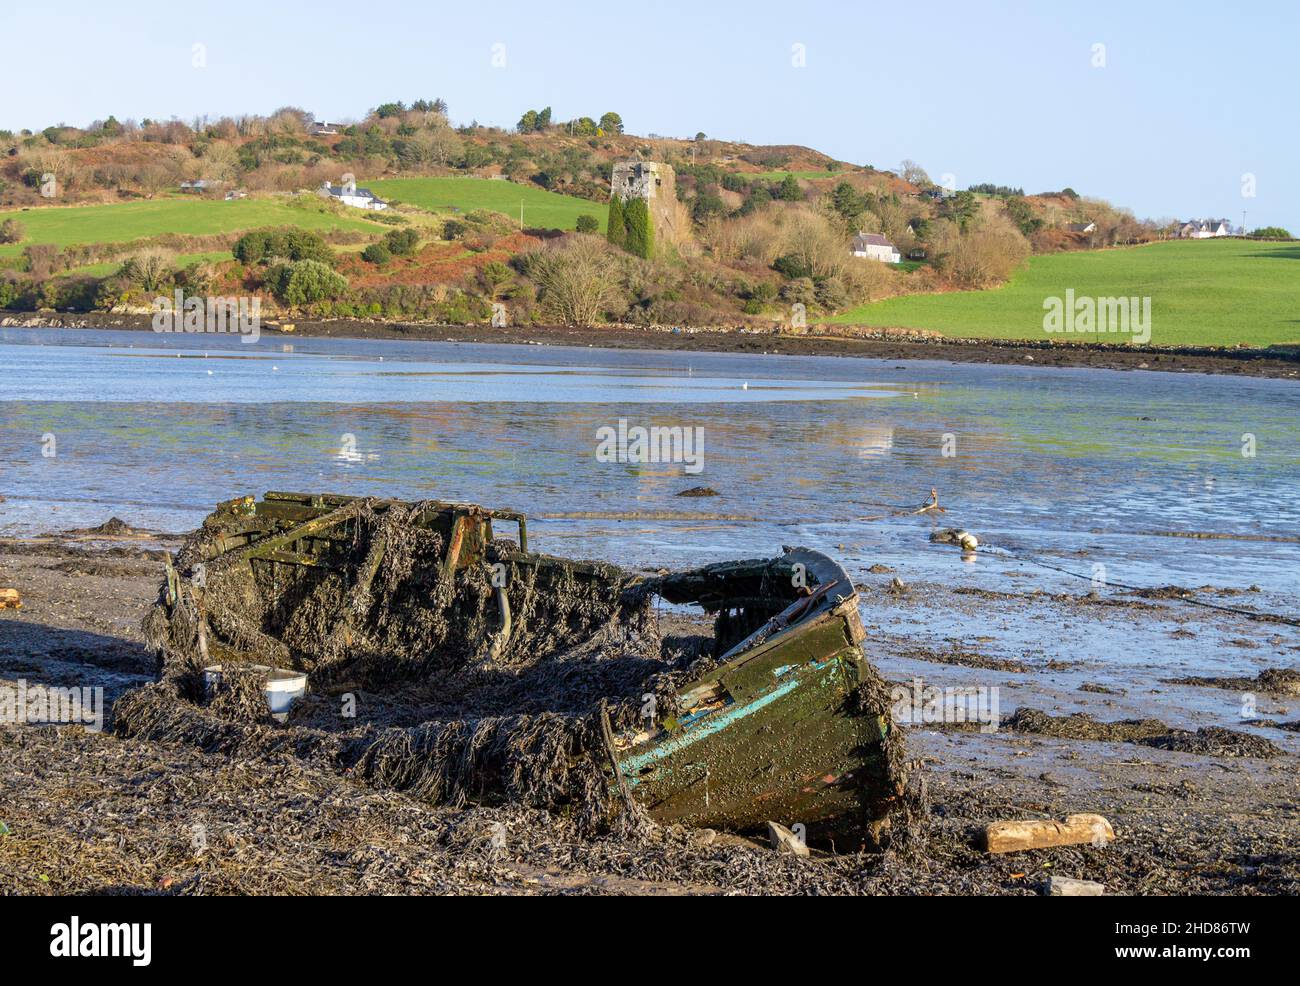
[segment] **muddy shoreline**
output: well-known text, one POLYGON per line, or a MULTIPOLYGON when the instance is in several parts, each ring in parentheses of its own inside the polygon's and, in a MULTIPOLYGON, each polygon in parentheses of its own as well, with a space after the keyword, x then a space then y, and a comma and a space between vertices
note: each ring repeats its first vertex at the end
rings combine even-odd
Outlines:
MULTIPOLYGON (((907 751, 923 780, 929 806, 923 836, 908 850, 875 855, 816 847, 811 860, 779 855, 750 835, 671 828, 594 838, 581 836, 562 818, 524 807, 442 809, 315 768, 291 756, 230 758, 181 744, 119 738, 74 727, 0 725, 0 819, 11 833, 0 838, 0 887, 7 893, 161 893, 788 894, 1035 894, 1050 874, 1105 882, 1108 894, 1294 894, 1300 891, 1300 780, 1294 767, 1300 735, 1267 728, 1276 749, 1134 744, 1126 731, 1159 734, 1155 726, 1093 728, 1093 724, 1164 718, 1185 729, 1238 727, 1234 691, 1192 721, 1174 716, 1182 701, 1172 684, 1106 677, 1106 689, 1077 685, 1054 659, 1046 626, 1043 654, 1000 671, 951 665, 947 651, 928 652, 909 636, 883 631, 894 611, 923 615, 936 605, 960 607, 971 621, 1000 619, 1011 607, 1040 607, 1035 619, 1125 620, 1136 630, 1207 632, 1214 625, 1269 641, 1275 630, 1231 616, 1151 603, 1117 609, 1062 597, 982 598, 931 583, 890 595, 888 573, 862 586, 872 658, 893 683, 919 672, 940 685, 995 680, 1003 686, 1002 718, 1010 725, 995 731, 926 724, 906 726, 907 751), (995 819, 1054 817, 1081 811, 1099 811, 1113 822, 1119 837, 1109 848, 1071 847, 989 857, 974 846, 979 827, 995 819)), ((108 702, 156 675, 155 657, 142 640, 139 621, 156 599, 165 555, 180 543, 176 535, 82 535, 9 539, 0 544, 0 585, 20 588, 25 606, 0 612, 0 683, 100 684, 108 702)), ((1292 722, 1300 711, 1295 695, 1260 696, 1261 713, 1292 722)), ((1300 641, 1291 635, 1278 639, 1266 663, 1294 663, 1300 641)))
MULTIPOLYGON (((1300 380, 1300 349, 1228 349, 1180 347, 1139 349, 1097 344, 1064 344, 928 338, 907 330, 879 330, 863 338, 832 335, 780 335, 756 331, 614 327, 594 328, 531 326, 438 325, 341 320, 323 321, 295 320, 293 333, 283 333, 273 325, 263 326, 262 333, 271 338, 340 338, 531 345, 698 352, 836 356, 888 360, 935 360, 968 363, 1201 373, 1300 380)), ((0 319, 0 327, 113 329, 127 331, 152 331, 149 315, 15 313, 0 319)), ((834 326, 813 327, 816 332, 834 332, 834 326)))

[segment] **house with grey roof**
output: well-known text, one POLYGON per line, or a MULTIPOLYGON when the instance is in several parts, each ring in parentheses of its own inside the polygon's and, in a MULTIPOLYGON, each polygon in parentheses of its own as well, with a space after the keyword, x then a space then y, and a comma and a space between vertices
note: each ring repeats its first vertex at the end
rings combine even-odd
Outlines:
POLYGON ((1194 239, 1211 238, 1231 235, 1231 230, 1226 220, 1219 219, 1217 220, 1190 220, 1184 223, 1175 224, 1177 238, 1194 239))
POLYGON ((388 208, 388 203, 378 198, 368 188, 358 188, 354 180, 345 174, 343 183, 338 185, 332 185, 328 181, 324 182, 319 190, 320 196, 352 207, 376 211, 381 211, 388 208))
POLYGON ((853 237, 851 251, 853 256, 875 260, 881 262, 897 264, 901 262, 901 254, 897 247, 883 235, 878 233, 860 233, 853 237))

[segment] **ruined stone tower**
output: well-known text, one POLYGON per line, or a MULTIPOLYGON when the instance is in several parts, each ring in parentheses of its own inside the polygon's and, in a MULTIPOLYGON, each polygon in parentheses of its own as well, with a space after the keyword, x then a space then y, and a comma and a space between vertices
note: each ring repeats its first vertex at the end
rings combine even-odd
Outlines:
POLYGON ((649 243, 677 243, 682 231, 678 228, 680 211, 675 190, 675 172, 671 166, 663 163, 635 160, 614 163, 611 179, 610 241, 647 257, 654 252, 652 245, 644 251, 638 249, 631 228, 623 228, 624 217, 631 217, 630 204, 643 201, 648 212, 650 225, 649 243))

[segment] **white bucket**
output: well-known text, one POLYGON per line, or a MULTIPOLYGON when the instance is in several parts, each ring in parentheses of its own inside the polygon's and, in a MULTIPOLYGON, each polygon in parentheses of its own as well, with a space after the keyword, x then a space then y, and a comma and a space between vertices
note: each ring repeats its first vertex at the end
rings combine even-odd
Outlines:
POLYGON ((291 704, 305 694, 307 682, 307 674, 285 669, 272 669, 265 690, 266 699, 272 715, 278 722, 286 722, 291 704))
MULTIPOLYGON (((279 722, 286 722, 290 706, 305 694, 307 682, 307 674, 288 669, 274 668, 262 665, 245 665, 245 669, 267 673, 268 677, 264 692, 268 707, 273 718, 279 722)), ((204 668, 205 686, 209 695, 221 680, 223 671, 222 664, 215 664, 204 668)))

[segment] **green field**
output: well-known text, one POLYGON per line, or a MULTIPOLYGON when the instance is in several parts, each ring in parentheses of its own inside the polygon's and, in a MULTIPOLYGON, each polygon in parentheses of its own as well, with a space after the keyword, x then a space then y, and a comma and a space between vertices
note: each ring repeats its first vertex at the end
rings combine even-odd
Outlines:
POLYGON ((789 175, 793 175, 796 179, 809 180, 814 180, 838 177, 842 177, 850 173, 845 171, 809 170, 795 171, 773 171, 754 173, 744 173, 741 177, 771 181, 781 181, 789 175))
POLYGON ((294 225, 310 229, 357 229, 380 234, 386 227, 363 219, 291 206, 282 201, 271 199, 242 199, 229 202, 180 197, 164 199, 73 207, 44 207, 18 211, 0 212, 0 221, 10 218, 18 220, 25 229, 23 242, 0 247, 0 256, 17 255, 26 244, 38 243, 65 246, 74 244, 124 242, 162 234, 205 235, 229 233, 266 226, 294 225))
POLYGON ((574 229, 579 215, 590 214, 596 218, 604 231, 608 210, 604 204, 501 180, 451 177, 447 178, 410 178, 376 181, 365 184, 378 196, 433 211, 451 212, 457 209, 462 213, 477 209, 500 212, 518 221, 522 201, 524 226, 530 228, 574 229))
POLYGON ((1300 244, 1223 240, 1160 242, 1132 248, 1071 252, 1031 257, 1027 266, 1002 287, 981 291, 903 296, 855 308, 829 320, 834 323, 926 329, 957 337, 1002 338, 1039 340, 1131 342, 1119 334, 1049 333, 1044 330, 1045 299, 1064 296, 1072 288, 1076 296, 1151 298, 1151 345, 1267 345, 1300 342, 1300 244))

